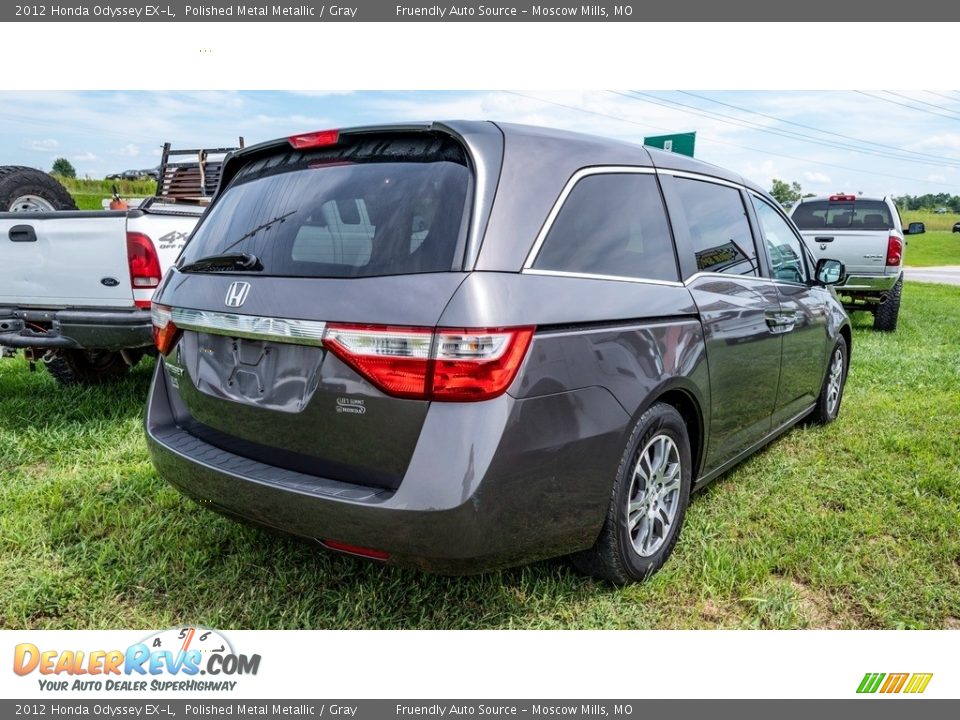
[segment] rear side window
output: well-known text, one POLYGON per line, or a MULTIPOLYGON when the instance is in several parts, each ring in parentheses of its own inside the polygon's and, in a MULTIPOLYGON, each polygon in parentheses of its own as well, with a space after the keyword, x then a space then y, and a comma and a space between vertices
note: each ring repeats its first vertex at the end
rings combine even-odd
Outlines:
POLYGON ((801 230, 837 229, 860 230, 888 230, 894 227, 892 215, 887 204, 882 201, 861 200, 849 201, 824 201, 801 202, 793 212, 792 219, 801 230))
POLYGON ((548 233, 533 265, 535 269, 648 279, 677 281, 678 275, 672 239, 657 182, 652 174, 605 174, 588 176, 578 181, 568 196, 548 233))
POLYGON ((709 182, 676 177, 675 184, 688 226, 698 271, 742 275, 758 276, 756 250, 740 191, 734 188, 709 182))
POLYGON ((184 251, 183 262, 191 262, 210 255, 241 252, 252 253, 261 260, 264 275, 320 277, 361 277, 460 270, 472 175, 461 153, 437 152, 429 147, 421 152, 407 144, 401 152, 382 152, 389 143, 380 143, 378 155, 342 154, 331 158, 289 154, 259 162, 241 172, 215 204, 184 251))

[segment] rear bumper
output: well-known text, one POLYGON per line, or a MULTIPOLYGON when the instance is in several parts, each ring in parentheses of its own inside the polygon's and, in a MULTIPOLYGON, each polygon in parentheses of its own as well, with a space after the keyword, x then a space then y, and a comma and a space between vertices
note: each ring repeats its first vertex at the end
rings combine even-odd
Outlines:
POLYGON ((845 280, 844 284, 835 286, 837 292, 841 294, 878 294, 891 290, 903 273, 899 271, 889 274, 875 274, 857 273, 849 275, 845 280))
POLYGON ((507 395, 478 404, 433 403, 423 427, 418 444, 400 487, 395 491, 321 478, 269 466, 212 446, 175 426, 171 409, 167 374, 161 359, 154 375, 145 420, 147 441, 154 464, 163 478, 208 509, 317 541, 330 540, 389 553, 390 563, 449 573, 474 572, 567 554, 593 545, 602 525, 629 418, 608 392, 596 387, 519 401, 507 395), (558 423, 558 417, 577 421, 558 423))
POLYGON ((0 345, 17 348, 65 349, 92 349, 115 350, 148 346, 152 344, 152 329, 150 311, 145 309, 74 309, 52 310, 0 307, 0 345), (36 326, 49 329, 45 331, 37 330, 36 326))

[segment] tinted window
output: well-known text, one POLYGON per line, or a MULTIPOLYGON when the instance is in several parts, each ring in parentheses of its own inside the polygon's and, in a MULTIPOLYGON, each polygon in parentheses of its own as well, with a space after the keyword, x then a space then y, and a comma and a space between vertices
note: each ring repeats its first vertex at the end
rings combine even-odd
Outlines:
POLYGON ((698 271, 746 275, 757 275, 756 251, 740 191, 734 188, 707 182, 676 177, 675 185, 687 220, 698 271))
POLYGON ((462 229, 468 206, 469 169, 460 163, 443 160, 422 162, 299 163, 276 172, 276 168, 239 176, 212 208, 183 253, 185 263, 207 255, 230 252, 249 252, 260 258, 266 275, 325 277, 356 277, 459 270, 462 229))
POLYGON ((892 216, 889 208, 884 201, 856 200, 854 201, 812 201, 800 203, 793 212, 792 219, 801 230, 833 229, 870 230, 888 230, 894 227, 892 216))
POLYGON ((806 282, 808 276, 804 259, 804 249, 801 241, 781 214, 766 202, 755 197, 753 199, 761 230, 768 249, 774 278, 799 283, 806 282))
POLYGON ((555 220, 533 265, 537 269, 676 281, 678 276, 672 240, 657 182, 652 174, 608 174, 588 176, 578 182, 568 196, 555 220))

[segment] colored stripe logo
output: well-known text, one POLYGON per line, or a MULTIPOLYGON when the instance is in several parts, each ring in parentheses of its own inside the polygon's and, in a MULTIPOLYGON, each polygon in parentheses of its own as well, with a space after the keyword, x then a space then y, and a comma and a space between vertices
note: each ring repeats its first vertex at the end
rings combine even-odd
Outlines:
POLYGON ((933 673, 866 673, 856 691, 859 694, 872 694, 876 693, 887 694, 903 693, 908 694, 919 694, 924 692, 933 676, 933 673))

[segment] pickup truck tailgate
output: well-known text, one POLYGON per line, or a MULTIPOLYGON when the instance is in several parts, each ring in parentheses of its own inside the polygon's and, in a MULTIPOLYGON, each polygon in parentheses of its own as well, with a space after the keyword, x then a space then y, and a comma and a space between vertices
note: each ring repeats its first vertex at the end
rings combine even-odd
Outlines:
POLYGON ((123 211, 109 212, 15 213, 0 213, 0 305, 15 305, 19 307, 133 307, 133 300, 127 254, 126 231, 127 213, 123 211))
POLYGON ((800 231, 808 247, 818 260, 823 257, 837 259, 843 262, 848 273, 884 273, 886 268, 886 254, 890 230, 838 230, 824 229, 815 231, 800 231))
POLYGON ((889 238, 896 233, 900 237, 894 217, 896 210, 884 200, 862 198, 854 195, 835 195, 825 199, 802 200, 794 206, 791 216, 801 233, 808 248, 818 260, 822 258, 832 258, 841 261, 849 274, 865 273, 871 275, 899 272, 899 267, 887 268, 886 262, 889 238))

